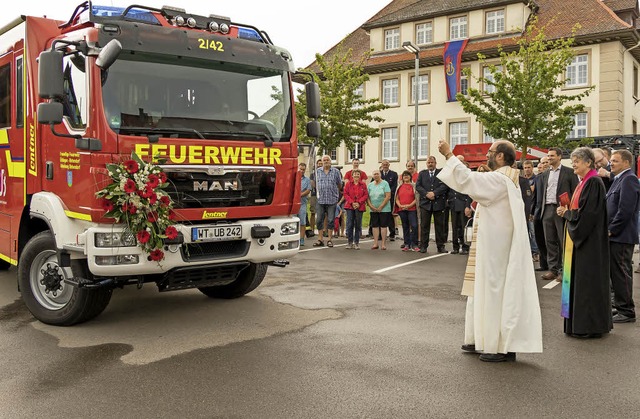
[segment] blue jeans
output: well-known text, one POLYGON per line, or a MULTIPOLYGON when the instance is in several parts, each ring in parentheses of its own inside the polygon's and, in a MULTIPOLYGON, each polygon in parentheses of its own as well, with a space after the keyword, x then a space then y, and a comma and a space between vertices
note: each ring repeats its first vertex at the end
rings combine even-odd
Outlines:
POLYGON ((532 253, 539 253, 539 251, 535 238, 534 227, 534 223, 531 219, 527 221, 528 233, 529 239, 532 253))
POLYGON ((324 221, 326 217, 328 221, 327 228, 333 230, 332 225, 335 215, 336 204, 322 204, 318 203, 316 207, 316 226, 319 232, 322 232, 324 229, 324 221))
POLYGON ((362 230, 362 222, 363 212, 358 210, 351 209, 347 209, 346 235, 349 243, 359 244, 359 242, 362 230))
POLYGON ((400 210, 398 213, 402 222, 403 234, 404 245, 413 248, 418 246, 418 235, 417 230, 418 228, 417 211, 400 210))

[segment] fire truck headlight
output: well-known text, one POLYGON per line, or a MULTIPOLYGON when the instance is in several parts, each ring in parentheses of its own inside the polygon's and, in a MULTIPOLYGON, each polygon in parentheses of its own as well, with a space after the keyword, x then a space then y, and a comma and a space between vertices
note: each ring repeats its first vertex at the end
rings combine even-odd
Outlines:
POLYGON ((229 25, 225 24, 227 23, 222 23, 220 26, 220 32, 224 34, 230 33, 229 32, 230 30, 229 25))
POLYGON ((139 255, 118 255, 116 256, 96 256, 95 259, 96 265, 104 266, 111 265, 130 265, 139 263, 139 255))
POLYGON ((295 221, 296 222, 289 222, 282 224, 281 229, 281 235, 283 236, 297 234, 299 233, 299 222, 295 221))
POLYGON ((132 247, 137 245, 136 239, 132 234, 123 232, 111 232, 107 233, 95 233, 95 246, 100 248, 113 247, 132 247))
POLYGON ((185 24, 185 18, 181 16, 177 15, 174 19, 175 24, 179 26, 184 26, 185 24))
POLYGON ((195 28, 196 26, 196 22, 195 18, 191 17, 190 16, 187 20, 187 26, 189 26, 191 28, 195 28))
POLYGON ((209 23, 209 30, 213 32, 215 32, 219 31, 220 27, 220 26, 217 22, 213 21, 209 23))

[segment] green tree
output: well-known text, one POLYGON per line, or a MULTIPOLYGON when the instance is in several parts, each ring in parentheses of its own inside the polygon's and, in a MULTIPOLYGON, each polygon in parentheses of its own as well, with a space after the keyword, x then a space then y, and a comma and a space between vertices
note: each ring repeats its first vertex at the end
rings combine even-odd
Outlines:
MULTIPOLYGON (((591 93, 593 86, 576 94, 557 93, 565 85, 564 72, 574 56, 572 49, 578 24, 573 28, 571 37, 552 40, 548 40, 545 35, 545 27, 538 27, 537 18, 532 18, 523 36, 517 40, 517 48, 508 54, 499 46, 500 64, 496 65, 486 64, 486 57, 478 53, 481 68, 488 68, 489 73, 486 78, 481 70, 481 77, 474 77, 484 89, 468 88, 468 98, 458 93, 457 98, 466 112, 474 115, 491 137, 511 140, 519 150, 526 151, 528 146, 549 147, 566 145, 566 138, 574 124, 574 115, 585 110, 580 101, 591 93)), ((473 77, 467 68, 465 74, 469 77, 473 77)))
MULTIPOLYGON (((358 60, 354 60, 352 50, 343 51, 342 47, 338 46, 337 52, 329 58, 325 59, 322 55, 316 53, 316 61, 320 71, 312 74, 320 89, 322 114, 319 120, 321 127, 321 135, 317 144, 320 150, 327 151, 332 150, 344 143, 348 149, 353 149, 356 143, 364 144, 369 137, 378 136, 378 128, 370 126, 371 122, 381 122, 385 121, 375 112, 388 108, 376 98, 366 99, 354 92, 369 79, 368 74, 364 73, 364 65, 370 54, 366 53, 358 60)), ((313 143, 314 139, 306 137, 306 99, 304 90, 299 90, 297 112, 299 140, 305 143, 313 143)))

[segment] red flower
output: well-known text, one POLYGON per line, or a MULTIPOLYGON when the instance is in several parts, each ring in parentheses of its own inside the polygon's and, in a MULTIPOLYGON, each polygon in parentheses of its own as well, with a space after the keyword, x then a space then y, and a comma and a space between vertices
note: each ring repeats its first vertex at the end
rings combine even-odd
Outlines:
POLYGON ((164 260, 164 253, 162 250, 158 249, 154 249, 154 250, 150 252, 149 257, 152 261, 161 261, 163 258, 164 260))
POLYGON ((148 197, 149 203, 151 205, 155 205, 157 201, 157 196, 154 192, 152 195, 148 197))
POLYGON ((152 188, 157 188, 155 187, 159 186, 160 180, 158 176, 154 174, 150 174, 148 177, 149 181, 148 180, 147 186, 151 187, 152 188))
POLYGON ((102 203, 102 206, 105 211, 108 212, 112 211, 114 208, 114 207, 113 203, 109 200, 107 199, 103 199, 101 203, 102 203))
POLYGON ((149 232, 145 230, 143 230, 137 233, 137 238, 138 242, 142 244, 147 243, 150 239, 151 236, 149 232))
POLYGON ((159 176, 159 181, 162 185, 163 184, 167 182, 167 176, 164 172, 160 172, 158 176, 159 176))
POLYGON ((152 223, 157 222, 158 218, 158 214, 155 212, 153 211, 148 213, 147 220, 152 223))
POLYGON ((148 198, 155 194, 154 190, 147 185, 143 190, 138 191, 138 193, 141 197, 149 199, 148 198))
POLYGON ((127 213, 125 212, 129 212, 131 214, 135 214, 137 210, 136 206, 133 204, 126 203, 122 205, 122 212, 127 213))
POLYGON ((172 210, 170 210, 168 215, 168 219, 171 220, 175 220, 177 218, 177 214, 172 210))
POLYGON ((174 239, 178 237, 178 233, 177 229, 173 226, 168 226, 165 231, 165 235, 166 235, 168 239, 174 239))
POLYGON ((128 173, 133 174, 138 172, 139 170, 139 164, 134 160, 128 160, 124 162, 125 169, 126 169, 128 173))
POLYGON ((162 206, 166 207, 170 205, 171 202, 169 197, 165 195, 163 195, 162 197, 161 195, 160 201, 162 205, 162 206))
POLYGON ((124 192, 127 193, 135 193, 137 190, 137 186, 135 182, 131 179, 128 179, 125 184, 124 187, 124 192))

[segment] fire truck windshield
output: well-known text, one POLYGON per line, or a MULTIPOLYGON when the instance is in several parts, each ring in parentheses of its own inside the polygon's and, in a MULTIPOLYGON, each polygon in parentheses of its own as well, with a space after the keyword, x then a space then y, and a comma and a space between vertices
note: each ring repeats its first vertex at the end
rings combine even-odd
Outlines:
POLYGON ((248 140, 261 140, 266 137, 278 141, 290 141, 292 126, 292 107, 290 101, 290 86, 287 73, 277 70, 227 63, 143 54, 124 55, 103 74, 103 100, 106 119, 110 127, 119 134, 134 135, 144 135, 148 132, 169 133, 171 137, 186 138, 242 138, 245 133, 248 140))

